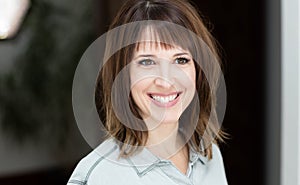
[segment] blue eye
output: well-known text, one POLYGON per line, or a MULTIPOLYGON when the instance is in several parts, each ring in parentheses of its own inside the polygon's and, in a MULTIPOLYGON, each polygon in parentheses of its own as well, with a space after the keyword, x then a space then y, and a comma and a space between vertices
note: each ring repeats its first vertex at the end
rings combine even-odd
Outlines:
POLYGON ((138 64, 145 66, 154 65, 155 63, 156 62, 150 59, 144 59, 138 62, 138 64))
POLYGON ((181 64, 182 65, 186 64, 191 60, 184 57, 178 57, 180 58, 176 58, 175 61, 176 64, 181 64))

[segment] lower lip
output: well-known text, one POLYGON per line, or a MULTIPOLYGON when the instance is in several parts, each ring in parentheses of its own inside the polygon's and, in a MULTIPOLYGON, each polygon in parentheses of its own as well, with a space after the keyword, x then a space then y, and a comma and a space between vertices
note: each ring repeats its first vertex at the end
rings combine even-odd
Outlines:
POLYGON ((162 103, 157 101, 150 97, 149 97, 154 104, 160 107, 168 108, 174 106, 179 100, 181 94, 179 94, 175 99, 167 103, 162 103))

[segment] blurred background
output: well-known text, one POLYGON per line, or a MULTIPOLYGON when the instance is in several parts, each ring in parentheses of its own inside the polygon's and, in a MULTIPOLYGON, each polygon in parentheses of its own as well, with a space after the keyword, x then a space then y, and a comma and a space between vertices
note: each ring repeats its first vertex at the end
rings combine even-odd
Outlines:
MULTIPOLYGON (((92 150, 81 135, 77 127, 72 110, 72 81, 76 67, 82 55, 89 45, 107 30, 109 24, 124 0, 80 0, 30 0, 18 30, 14 36, 5 35, 0 31, 0 68, 0 185, 39 184, 49 185, 66 183, 78 161, 92 150)), ((227 87, 227 107, 223 127, 231 137, 221 146, 229 185, 293 185, 299 183, 300 174, 299 103, 299 42, 299 1, 272 0, 245 0, 241 1, 231 0, 224 1, 216 0, 194 0, 193 3, 198 7, 206 24, 220 44, 224 68, 224 74, 227 87)), ((8 17, 1 17, 0 22, 0 30, 5 21, 8 17)), ((0 7, 6 5, 4 0, 0 0, 0 7)), ((24 1, 16 0, 19 4, 24 1)))

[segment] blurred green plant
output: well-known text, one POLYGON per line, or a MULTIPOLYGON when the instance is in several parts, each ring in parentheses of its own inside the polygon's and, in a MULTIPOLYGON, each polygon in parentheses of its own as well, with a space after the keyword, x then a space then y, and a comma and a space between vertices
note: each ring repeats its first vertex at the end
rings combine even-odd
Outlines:
POLYGON ((6 135, 21 143, 27 141, 42 142, 44 141, 63 144, 68 132, 70 124, 74 124, 74 118, 72 110, 72 84, 74 72, 82 54, 87 47, 96 37, 92 5, 92 1, 88 0, 83 2, 69 0, 63 5, 53 1, 41 0, 31 1, 31 8, 24 22, 23 29, 18 35, 25 34, 29 38, 24 49, 17 57, 12 70, 8 73, 0 76, 0 120, 2 128, 6 135))

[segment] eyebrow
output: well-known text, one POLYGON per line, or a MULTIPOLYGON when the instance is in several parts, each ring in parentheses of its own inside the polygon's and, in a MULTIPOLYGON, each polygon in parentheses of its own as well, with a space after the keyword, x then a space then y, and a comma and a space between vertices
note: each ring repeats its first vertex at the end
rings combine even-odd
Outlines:
MULTIPOLYGON (((143 55, 139 55, 132 60, 135 60, 139 58, 144 57, 146 58, 149 57, 156 57, 156 55, 146 54, 141 54, 143 55)), ((189 53, 184 52, 182 53, 177 53, 172 56, 175 57, 183 55, 189 55, 189 53)))

